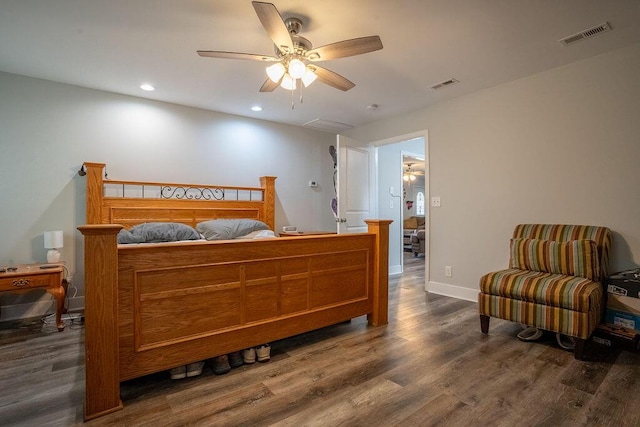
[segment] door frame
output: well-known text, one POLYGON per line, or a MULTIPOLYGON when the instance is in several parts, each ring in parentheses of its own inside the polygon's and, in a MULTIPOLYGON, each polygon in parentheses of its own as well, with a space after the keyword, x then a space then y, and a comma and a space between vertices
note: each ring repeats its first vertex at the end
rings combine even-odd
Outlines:
MULTIPOLYGON (((424 289, 427 290, 430 279, 430 238, 431 234, 430 225, 431 212, 430 205, 430 167, 429 140, 428 129, 400 135, 375 141, 368 143, 372 146, 377 147, 400 142, 417 138, 423 138, 424 142, 425 172, 425 228, 427 236, 425 244, 425 278, 424 289)), ((376 194, 379 194, 377 190, 378 185, 377 172, 377 161, 376 163, 375 180, 376 194)), ((402 180, 401 174, 398 180, 402 180)), ((377 149, 376 151, 376 160, 377 158, 377 149)), ((403 237, 401 232, 400 238, 403 237)), ((402 260, 403 269, 404 264, 402 260)), ((403 250, 401 245, 401 250, 403 250)))

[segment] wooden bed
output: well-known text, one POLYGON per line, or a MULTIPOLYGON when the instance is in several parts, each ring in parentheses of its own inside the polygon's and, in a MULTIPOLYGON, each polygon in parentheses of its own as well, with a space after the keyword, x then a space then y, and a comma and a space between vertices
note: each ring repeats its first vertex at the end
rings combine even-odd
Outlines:
POLYGON ((84 418, 88 420, 122 409, 119 382, 284 338, 367 314, 370 326, 387 324, 388 272, 388 238, 389 220, 368 220, 368 233, 249 240, 180 242, 172 243, 117 245, 117 234, 121 229, 145 222, 179 222, 194 226, 201 221, 226 218, 248 218, 261 220, 274 229, 275 177, 260 177, 261 187, 223 187, 109 180, 103 179, 105 164, 85 163, 87 186, 87 225, 78 227, 84 236, 86 384, 84 418))

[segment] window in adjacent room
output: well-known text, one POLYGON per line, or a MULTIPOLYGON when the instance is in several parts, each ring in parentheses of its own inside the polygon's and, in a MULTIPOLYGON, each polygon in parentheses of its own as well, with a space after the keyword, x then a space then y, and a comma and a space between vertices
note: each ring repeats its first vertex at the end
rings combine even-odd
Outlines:
POLYGON ((424 216, 425 214, 425 208, 424 193, 422 192, 417 192, 416 197, 416 215, 419 216, 424 216))

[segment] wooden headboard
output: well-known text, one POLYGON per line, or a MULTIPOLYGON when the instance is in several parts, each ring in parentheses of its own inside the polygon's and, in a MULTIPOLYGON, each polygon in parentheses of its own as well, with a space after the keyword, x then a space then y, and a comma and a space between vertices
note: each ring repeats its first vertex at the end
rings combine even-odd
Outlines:
POLYGON ((104 178, 105 164, 85 162, 82 170, 86 171, 87 191, 86 219, 88 224, 120 224, 127 228, 146 222, 180 222, 195 228, 197 223, 212 219, 234 219, 243 218, 256 219, 266 223, 273 231, 275 227, 275 183, 276 177, 264 176, 260 178, 261 187, 238 187, 115 180, 104 178))

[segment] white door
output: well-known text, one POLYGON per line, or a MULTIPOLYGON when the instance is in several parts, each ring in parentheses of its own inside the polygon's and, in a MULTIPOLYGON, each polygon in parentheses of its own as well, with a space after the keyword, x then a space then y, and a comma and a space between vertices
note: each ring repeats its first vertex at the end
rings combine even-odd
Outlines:
POLYGON ((374 190, 373 179, 373 150, 367 147, 359 146, 358 142, 341 135, 337 135, 338 157, 337 179, 338 207, 337 221, 337 233, 351 233, 366 232, 368 228, 364 220, 374 218, 372 191, 374 190))

